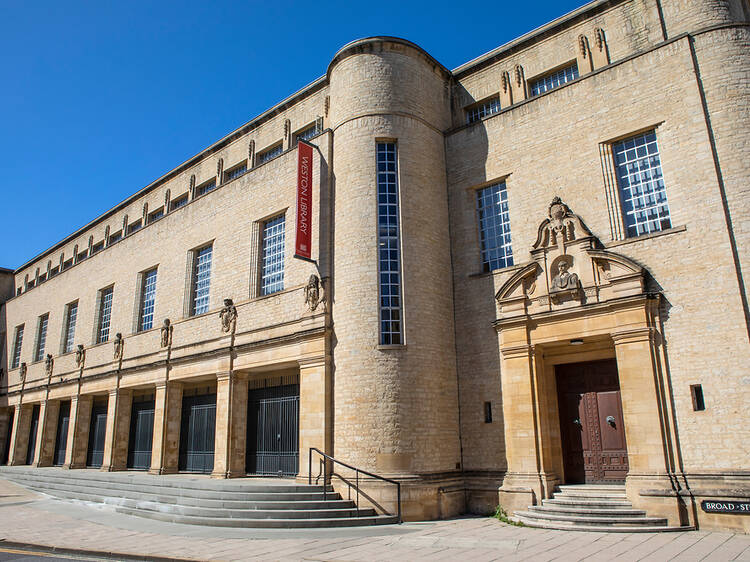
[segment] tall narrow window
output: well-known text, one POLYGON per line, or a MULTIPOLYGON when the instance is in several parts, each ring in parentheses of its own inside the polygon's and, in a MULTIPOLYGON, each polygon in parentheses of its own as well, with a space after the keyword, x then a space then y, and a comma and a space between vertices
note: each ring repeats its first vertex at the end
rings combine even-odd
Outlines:
POLYGON ((504 182, 500 182, 477 191, 477 205, 479 221, 479 229, 482 263, 485 272, 513 265, 510 226, 508 207, 507 190, 504 182))
POLYGON ((46 344, 47 330, 49 317, 49 313, 38 317, 37 343, 34 358, 35 361, 40 361, 44 359, 46 344))
POLYGON ((624 221, 628 237, 637 236, 671 228, 671 221, 655 132, 652 130, 615 143, 612 148, 614 158, 624 221))
POLYGON ((63 338, 63 353, 68 353, 73 350, 77 317, 78 301, 71 303, 67 306, 67 311, 65 323, 65 330, 63 338))
POLYGON ((402 308, 401 304, 400 241, 399 212, 396 144, 392 142, 379 142, 377 146, 378 233, 380 306, 380 343, 384 345, 403 344, 402 308))
POLYGON ((531 96, 535 96, 558 87, 579 77, 577 62, 573 64, 555 71, 532 82, 530 86, 531 96))
POLYGON ((140 308, 138 330, 143 331, 151 329, 153 325, 153 321, 155 301, 157 274, 157 269, 155 268, 143 273, 140 302, 140 308))
POLYGON ((14 343, 13 352, 11 363, 11 368, 15 368, 19 367, 21 354, 23 337, 24 333, 24 325, 22 324, 16 328, 14 343))
POLYGON ((263 225, 262 254, 261 289, 261 295, 267 295, 283 290, 284 286, 284 254, 285 232, 285 216, 281 215, 267 221, 263 225))
POLYGON ((113 294, 113 288, 111 287, 100 291, 99 313, 96 342, 99 343, 105 342, 109 339, 113 294))
POLYGON ((192 315, 203 314, 209 310, 209 299, 212 253, 212 246, 209 245, 195 251, 194 258, 193 283, 192 292, 192 315))

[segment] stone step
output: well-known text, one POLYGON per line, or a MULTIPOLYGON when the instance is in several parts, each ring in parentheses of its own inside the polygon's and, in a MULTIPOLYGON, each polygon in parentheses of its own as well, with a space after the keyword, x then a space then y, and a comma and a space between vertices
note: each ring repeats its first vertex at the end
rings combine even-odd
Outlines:
POLYGON ((168 522, 206 526, 229 527, 276 528, 315 528, 360 526, 390 524, 398 524, 398 517, 386 515, 340 518, 314 519, 242 519, 220 518, 186 516, 175 514, 163 513, 119 507, 115 509, 121 513, 168 522))
POLYGON ((579 498, 572 499, 568 498, 556 498, 542 500, 542 505, 559 506, 575 506, 595 508, 631 508, 632 504, 626 500, 611 500, 603 499, 583 500, 579 498))
POLYGON ((593 508, 586 506, 577 505, 565 506, 559 506, 542 504, 542 506, 528 506, 530 512, 541 512, 554 514, 573 515, 583 515, 621 517, 625 518, 645 516, 647 512, 629 507, 624 507, 615 509, 609 508, 593 508))
POLYGON ((667 526, 667 519, 655 517, 632 517, 624 518, 608 516, 594 516, 565 515, 535 511, 533 512, 516 512, 515 515, 528 520, 538 520, 553 521, 557 523, 569 523, 583 526, 590 525, 605 526, 609 525, 614 527, 624 525, 635 527, 636 526, 667 526))
POLYGON ((152 475, 22 467, 2 467, 0 476, 26 487, 65 500, 111 505, 118 512, 166 521, 190 524, 229 527, 282 528, 339 527, 398 523, 396 516, 379 516, 372 507, 358 509, 351 499, 342 499, 340 495, 321 486, 311 486, 273 481, 246 479, 228 482, 178 476, 156 476, 152 475))
MULTIPOLYGON (((139 496, 143 494, 149 494, 177 497, 181 498, 186 497, 198 499, 229 501, 272 501, 276 500, 291 501, 323 501, 324 495, 322 490, 309 492, 261 491, 229 492, 188 488, 179 488, 172 486, 160 486, 149 484, 141 486, 134 483, 127 483, 99 481, 83 481, 73 478, 67 480, 63 478, 35 478, 29 475, 7 474, 1 474, 8 479, 41 490, 64 490, 72 492, 81 489, 96 492, 103 495, 125 496, 132 494, 139 496)), ((335 500, 340 499, 339 493, 329 491, 325 494, 326 499, 335 500)), ((246 487, 245 490, 256 490, 256 487, 246 487)), ((257 489, 263 490, 266 488, 258 487, 257 489)))
POLYGON ((356 508, 355 503, 351 500, 305 501, 259 501, 255 502, 200 499, 174 496, 160 496, 149 494, 118 495, 114 493, 103 495, 88 493, 81 490, 67 491, 69 490, 43 488, 27 485, 30 489, 50 495, 58 498, 116 505, 124 504, 125 500, 148 502, 156 504, 177 505, 188 507, 235 510, 308 510, 336 508, 341 509, 356 508))
POLYGON ((625 493, 625 486, 621 484, 562 484, 557 486, 558 490, 563 491, 570 490, 574 490, 578 491, 582 490, 605 491, 612 491, 625 493))
POLYGON ((627 500, 627 496, 624 492, 608 491, 571 490, 567 490, 560 492, 556 492, 552 495, 556 498, 576 498, 587 499, 591 498, 600 499, 614 499, 627 500))
POLYGON ((535 528, 554 530, 563 530, 587 532, 628 533, 667 532, 674 532, 695 530, 695 527, 654 526, 631 526, 623 525, 619 526, 603 525, 576 525, 575 523, 550 521, 531 519, 519 516, 514 516, 514 520, 522 523, 527 526, 535 528))
POLYGON ((323 485, 298 484, 285 479, 259 478, 248 478, 228 480, 217 480, 206 477, 198 478, 187 476, 175 477, 171 475, 167 477, 150 475, 142 472, 103 472, 93 469, 84 469, 68 470, 57 468, 0 467, 0 475, 28 477, 38 481, 47 480, 88 482, 86 483, 102 482, 108 485, 115 483, 126 485, 135 485, 141 488, 152 486, 163 488, 178 488, 182 490, 216 491, 223 492, 282 492, 289 493, 298 492, 323 491, 323 485))

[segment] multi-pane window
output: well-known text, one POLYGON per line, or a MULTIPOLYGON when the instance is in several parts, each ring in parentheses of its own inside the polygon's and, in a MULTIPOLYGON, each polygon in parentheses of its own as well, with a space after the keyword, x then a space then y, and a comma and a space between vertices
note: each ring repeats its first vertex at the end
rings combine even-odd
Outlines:
POLYGON ((187 204, 188 200, 188 194, 183 194, 182 196, 178 197, 171 201, 169 206, 169 210, 172 211, 181 207, 187 204))
POLYGON ((100 241, 92 246, 92 255, 99 252, 100 251, 104 248, 104 241, 100 241))
POLYGON ((284 286, 284 254, 285 232, 285 216, 281 215, 267 221, 263 224, 262 241, 262 260, 261 283, 261 294, 266 295, 283 290, 284 286))
POLYGON ((77 317, 78 301, 71 303, 67 306, 67 312, 65 324, 65 330, 63 338, 63 353, 68 353, 73 350, 77 317))
POLYGON ((612 148, 615 163, 623 216, 628 237, 637 236, 671 228, 671 221, 655 132, 652 130, 615 143, 612 148))
POLYGON ((277 145, 257 154, 256 159, 256 165, 262 164, 268 161, 281 155, 283 151, 283 147, 281 143, 277 145))
POLYGON ((230 181, 239 177, 243 175, 247 172, 247 165, 248 164, 244 163, 226 172, 225 177, 226 175, 225 181, 230 181))
POLYGON ((489 115, 499 112, 501 108, 499 97, 493 97, 479 104, 478 104, 466 109, 466 115, 467 123, 472 123, 480 120, 489 115))
POLYGON ((99 315, 97 327, 97 333, 96 342, 99 343, 105 342, 109 339, 113 294, 113 288, 111 287, 100 291, 99 311, 99 315))
POLYGON ((482 262, 484 271, 489 271, 513 265, 510 225, 508 207, 507 189, 504 182, 500 182, 477 191, 477 206, 479 222, 479 230, 482 262))
POLYGON ((35 361, 40 361, 44 359, 46 344, 47 331, 49 316, 50 315, 46 314, 39 317, 38 324, 36 348, 34 358, 35 361))
POLYGON ((127 234, 130 234, 138 230, 142 227, 142 221, 139 219, 133 223, 129 224, 127 228, 127 234))
POLYGON ((212 246, 209 245, 195 251, 194 256, 193 284, 192 299, 192 315, 203 314, 209 310, 209 299, 212 253, 212 246))
POLYGON ((140 308, 139 323, 138 327, 139 331, 143 331, 151 329, 153 325, 154 310, 155 302, 157 274, 157 269, 155 268, 148 271, 143 274, 140 304, 140 308))
POLYGON ((122 231, 118 231, 109 235, 108 245, 111 245, 121 240, 122 236, 122 231))
POLYGON ((152 212, 148 215, 148 224, 152 223, 161 218, 164 216, 164 207, 160 207, 160 208, 152 212))
POLYGON ((205 183, 198 187, 197 191, 197 195, 200 196, 205 194, 215 189, 216 187, 216 180, 214 179, 205 183))
POLYGON ((16 328, 13 351, 10 368, 15 368, 19 367, 24 331, 24 325, 21 325, 16 328))
POLYGON ((306 141, 311 139, 319 134, 320 130, 318 120, 314 124, 304 129, 295 135, 295 145, 301 140, 306 141))
POLYGON ((386 345, 403 343, 402 326, 400 255, 400 236, 396 144, 392 142, 377 143, 376 157, 377 161, 378 223, 379 281, 380 295, 380 344, 386 345))
POLYGON ((558 87, 579 77, 577 63, 571 65, 560 69, 536 80, 531 83, 531 96, 535 96, 558 87))

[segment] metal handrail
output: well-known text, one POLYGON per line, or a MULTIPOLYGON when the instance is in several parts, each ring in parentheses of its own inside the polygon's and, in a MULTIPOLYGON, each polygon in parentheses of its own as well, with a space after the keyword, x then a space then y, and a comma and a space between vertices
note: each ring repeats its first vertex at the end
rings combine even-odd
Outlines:
MULTIPOLYGON (((320 459, 321 471, 323 473, 324 489, 324 502, 327 496, 327 487, 329 480, 326 463, 324 459, 330 460, 334 463, 355 471, 355 475, 356 503, 357 514, 359 514, 359 473, 395 485, 397 494, 397 513, 398 523, 402 523, 401 486, 400 482, 363 470, 343 462, 334 458, 315 447, 309 448, 308 469, 308 484, 312 485, 312 466, 313 450, 324 458, 320 459)), ((346 481, 351 491, 352 485, 350 481, 346 481)), ((340 478, 345 481, 343 477, 336 475, 340 478)), ((331 477, 335 474, 332 470, 331 477)), ((316 479, 320 477, 319 473, 316 479)))

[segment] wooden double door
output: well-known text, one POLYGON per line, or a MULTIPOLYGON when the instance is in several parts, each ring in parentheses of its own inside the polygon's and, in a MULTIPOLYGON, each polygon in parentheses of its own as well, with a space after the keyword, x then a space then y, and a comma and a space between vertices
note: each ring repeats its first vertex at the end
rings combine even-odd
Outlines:
POLYGON ((628 461, 618 375, 616 361, 611 360, 560 365, 556 366, 556 376, 565 477, 566 483, 592 483, 623 482, 628 472, 628 461))

